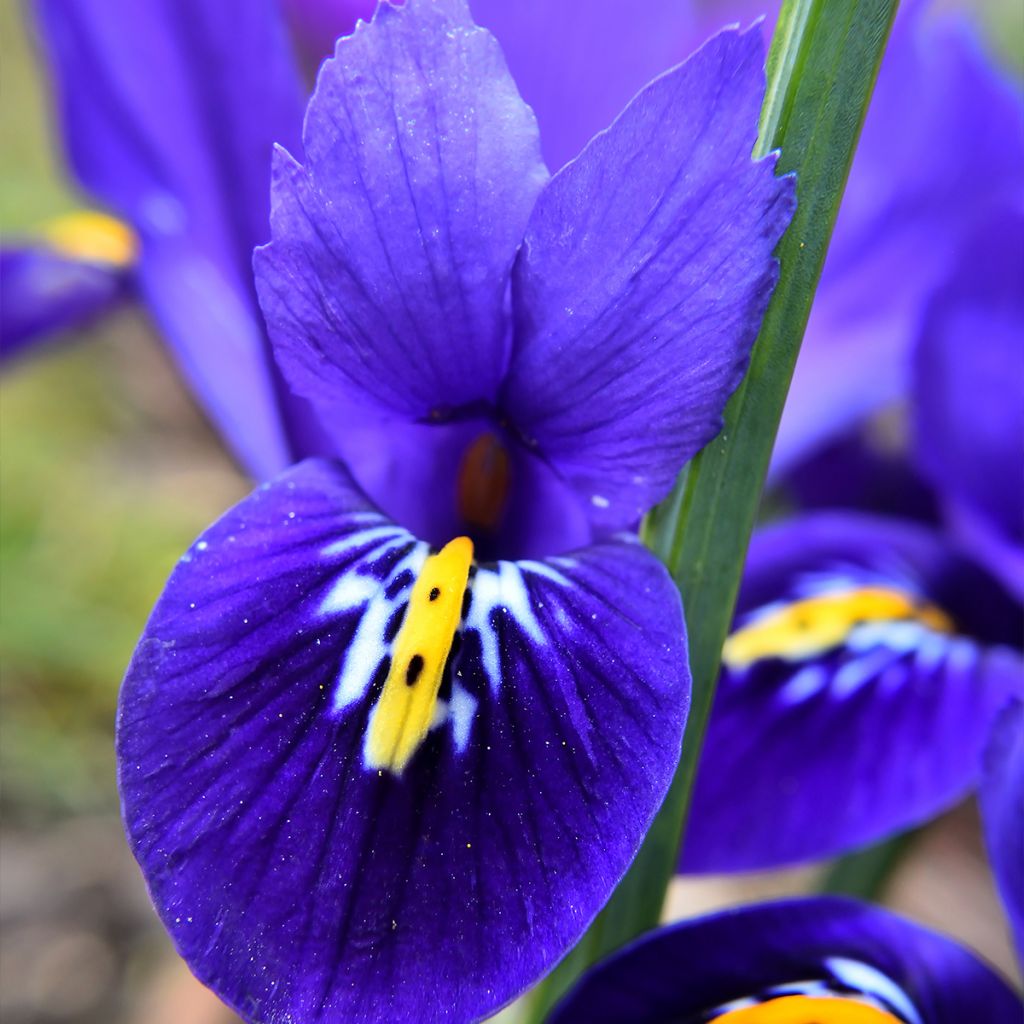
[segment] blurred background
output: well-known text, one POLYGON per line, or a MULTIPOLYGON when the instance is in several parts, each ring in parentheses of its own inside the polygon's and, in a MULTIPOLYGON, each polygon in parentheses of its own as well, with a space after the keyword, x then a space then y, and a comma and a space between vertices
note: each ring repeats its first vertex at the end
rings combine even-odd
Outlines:
MULTIPOLYGON (((118 814, 112 736, 118 684, 143 623, 176 558, 199 531, 248 489, 246 483, 184 391, 142 311, 128 309, 86 336, 65 337, 44 357, 12 365, 0 380, 0 805, 0 1018, 6 1024, 225 1024, 235 1018, 180 963, 149 904, 142 881, 124 841, 118 814)), ((968 803, 919 834, 884 891, 886 903, 965 941, 1015 978, 1014 962, 980 844, 976 809, 968 803)), ((15 234, 78 205, 60 168, 45 88, 20 5, 0 0, 2 59, 0 98, 0 230, 15 234)), ((669 911, 676 918, 759 896, 798 891, 815 883, 814 872, 791 872, 746 879, 677 881, 669 911)), ((1024 13, 1018 0, 984 10, 1002 54, 1019 66, 1024 47, 1024 13)))

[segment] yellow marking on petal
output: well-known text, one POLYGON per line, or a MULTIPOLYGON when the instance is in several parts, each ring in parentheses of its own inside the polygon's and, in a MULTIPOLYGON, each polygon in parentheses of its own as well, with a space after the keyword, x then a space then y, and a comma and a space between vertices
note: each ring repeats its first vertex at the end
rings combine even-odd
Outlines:
POLYGON ((888 1012, 849 998, 839 997, 811 997, 798 995, 781 997, 764 1003, 731 1011, 713 1019, 712 1024, 900 1024, 899 1019, 888 1012))
POLYGON ((449 543, 438 553, 427 558, 412 591, 402 626, 396 639, 390 670, 369 722, 365 750, 366 765, 371 768, 388 769, 399 775, 425 738, 433 721, 444 670, 461 616, 463 599, 473 558, 473 544, 467 537, 459 537, 449 543))
POLYGON ((841 645, 855 626, 867 622, 908 620, 917 621, 937 631, 953 632, 953 623, 943 611, 933 605, 922 605, 911 595, 895 588, 867 587, 834 592, 794 602, 754 620, 731 635, 724 644, 722 661, 730 668, 743 668, 758 660, 772 657, 793 660, 805 659, 841 645))
POLYGON ((101 212, 84 210, 70 213, 54 218, 43 225, 41 233, 52 249, 60 255, 76 260, 127 268, 137 260, 139 246, 136 234, 127 224, 101 212))

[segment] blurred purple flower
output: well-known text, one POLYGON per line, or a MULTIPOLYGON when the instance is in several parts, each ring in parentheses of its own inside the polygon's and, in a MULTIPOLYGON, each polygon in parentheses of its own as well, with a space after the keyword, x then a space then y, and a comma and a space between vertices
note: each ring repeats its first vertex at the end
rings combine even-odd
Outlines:
POLYGON ((688 873, 758 870, 834 856, 930 819, 970 792, 979 782, 982 753, 994 721, 1009 698, 1024 695, 1024 664, 1020 652, 1024 635, 1019 606, 978 566, 957 552, 946 536, 919 524, 855 512, 836 511, 802 515, 755 532, 703 751, 681 863, 688 873))
POLYGON ((83 212, 60 217, 44 227, 43 237, 5 245, 0 251, 0 360, 4 361, 61 332, 84 328, 127 300, 133 293, 132 278, 138 249, 132 231, 123 224, 98 213, 83 212))
POLYGON ((309 459, 263 485, 202 535, 175 569, 137 648, 121 693, 118 729, 119 775, 127 832, 164 922, 195 973, 250 1020, 420 1021, 426 1006, 463 1021, 490 1014, 546 971, 584 930, 633 859, 677 766, 690 688, 680 596, 664 568, 627 529, 669 490, 680 466, 720 430, 722 409, 741 378, 778 271, 772 253, 793 212, 794 180, 774 177, 775 159, 751 160, 764 88, 763 47, 758 32, 725 31, 648 87, 558 175, 547 174, 534 115, 519 97, 494 37, 473 24, 463 0, 411 0, 401 8, 383 6, 322 65, 297 153, 275 152, 270 244, 256 252, 257 284, 277 362, 350 462, 309 459))
POLYGON ((925 4, 915 3, 901 11, 886 52, 844 196, 783 417, 773 459, 775 479, 886 404, 907 395, 912 352, 934 301, 974 232, 1024 189, 1024 90, 992 64, 971 25, 959 14, 932 15, 925 4))
POLYGON ((912 405, 916 462, 942 501, 950 532, 1020 600, 1024 602, 1024 213, 1019 209, 1000 210, 969 238, 959 254, 955 269, 928 306, 914 355, 912 405))
POLYGON ((743 907, 661 928, 590 970, 555 1009, 549 1024, 622 1024, 674 1024, 678 1021, 753 1024, 757 1021, 841 1021, 851 1024, 962 1024, 976 1021, 988 1024, 1016 1024, 1021 1018, 1021 1001, 1015 992, 988 966, 952 940, 880 908, 838 898, 806 898, 743 907))

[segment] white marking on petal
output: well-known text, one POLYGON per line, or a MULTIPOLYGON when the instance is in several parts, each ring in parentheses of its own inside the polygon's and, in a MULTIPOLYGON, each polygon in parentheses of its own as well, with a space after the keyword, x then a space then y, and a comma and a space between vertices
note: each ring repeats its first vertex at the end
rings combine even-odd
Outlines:
POLYGON ((607 509, 610 505, 609 499, 601 495, 595 494, 591 496, 591 503, 596 507, 602 509, 607 509))
POLYGON ((811 664, 798 671, 778 692, 778 699, 785 705, 795 705, 815 695, 825 686, 828 680, 828 676, 823 666, 818 664, 811 664))
POLYGON ((500 668, 497 637, 489 620, 492 610, 500 605, 501 587, 499 575, 490 569, 479 569, 472 583, 472 600, 466 622, 466 630, 476 630, 480 638, 482 663, 492 689, 496 690, 500 683, 500 668))
POLYGON ((890 978, 877 969, 863 962, 850 959, 836 957, 825 960, 825 964, 836 979, 857 991, 877 997, 894 1009, 911 1024, 922 1024, 920 1015, 904 990, 890 978))
POLYGON ((325 615, 349 610, 369 601, 379 589, 381 583, 373 577, 353 571, 344 574, 334 585, 322 602, 318 610, 321 615, 325 615))
POLYGON ((460 684, 455 681, 452 691, 451 699, 447 709, 452 722, 453 736, 456 749, 459 753, 464 752, 468 744, 472 723, 478 704, 478 700, 460 684))
POLYGON ((885 647, 880 647, 867 654, 844 663, 835 674, 830 689, 833 696, 844 700, 877 676, 886 668, 901 657, 901 652, 885 647))
POLYGON ((392 615, 401 602, 407 586, 390 599, 386 592, 391 583, 408 570, 415 579, 429 554, 429 546, 422 542, 416 544, 410 553, 396 564, 384 581, 373 580, 375 586, 350 644, 345 652, 334 695, 333 709, 339 711, 361 699, 365 694, 381 661, 388 655, 390 646, 384 639, 386 628, 392 615))
POLYGON ((550 581, 562 586, 569 587, 572 585, 568 579, 549 564, 543 562, 528 560, 522 560, 517 563, 520 569, 529 573, 543 577, 550 581))
MULTIPOLYGON (((492 614, 496 609, 511 617, 529 638, 540 646, 546 644, 547 639, 536 617, 524 577, 524 571, 544 578, 560 586, 571 587, 571 582, 548 563, 527 560, 522 562, 499 561, 496 569, 480 567, 471 585, 473 596, 465 626, 466 630, 476 630, 480 638, 483 667, 492 690, 496 693, 502 682, 497 632, 491 622, 492 614)), ((562 611, 559 621, 571 625, 562 611)), ((561 564, 569 566, 575 563, 562 559, 561 564)), ((555 606, 556 617, 562 610, 555 606)))
POLYGON ((445 701, 438 699, 435 704, 432 719, 428 729, 433 730, 445 724, 449 717, 449 705, 445 701))
POLYGON ((358 549, 378 540, 391 541, 385 546, 395 546, 401 542, 406 542, 412 539, 409 533, 394 526, 389 525, 370 529, 359 530, 349 534, 340 540, 332 542, 322 549, 321 554, 326 557, 335 557, 358 549))

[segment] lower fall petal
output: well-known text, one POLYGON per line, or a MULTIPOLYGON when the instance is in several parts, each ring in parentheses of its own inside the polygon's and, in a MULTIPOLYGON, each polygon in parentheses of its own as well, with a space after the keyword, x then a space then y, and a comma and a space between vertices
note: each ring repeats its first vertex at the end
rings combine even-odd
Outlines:
POLYGON ((545 561, 475 563, 464 538, 435 551, 377 513, 339 465, 310 460, 263 486, 202 535, 177 567, 136 651, 122 690, 118 734, 120 780, 127 831, 163 921, 195 974, 250 1021, 416 1021, 431 1006, 453 1020, 477 1019, 500 1007, 550 967, 586 927, 630 862, 667 788, 679 751, 689 690, 682 616, 675 588, 660 565, 637 544, 618 540, 545 561))

